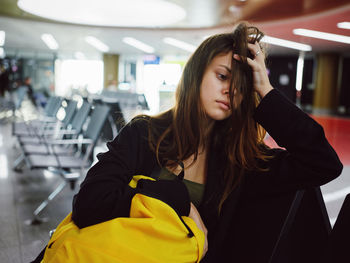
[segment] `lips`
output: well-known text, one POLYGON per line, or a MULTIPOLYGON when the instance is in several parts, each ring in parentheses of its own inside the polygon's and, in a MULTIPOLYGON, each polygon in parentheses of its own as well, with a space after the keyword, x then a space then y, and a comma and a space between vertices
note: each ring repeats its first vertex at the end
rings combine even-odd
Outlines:
POLYGON ((219 100, 218 100, 215 102, 219 103, 220 107, 224 109, 225 110, 229 110, 230 108, 230 103, 225 101, 219 100))

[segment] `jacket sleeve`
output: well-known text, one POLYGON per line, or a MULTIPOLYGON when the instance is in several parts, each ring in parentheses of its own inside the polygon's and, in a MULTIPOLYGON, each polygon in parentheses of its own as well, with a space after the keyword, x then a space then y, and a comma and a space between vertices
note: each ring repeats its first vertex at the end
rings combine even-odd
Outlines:
POLYGON ((326 139, 323 128, 315 121, 286 98, 278 90, 271 90, 262 100, 257 108, 254 116, 257 122, 264 127, 272 138, 276 141, 278 145, 285 148, 287 150, 273 150, 274 157, 269 161, 269 168, 268 172, 258 174, 250 183, 255 184, 256 188, 261 188, 263 184, 266 190, 278 190, 298 189, 322 185, 334 179, 340 175, 343 167, 336 153, 326 139))
POLYGON ((107 143, 108 151, 98 155, 98 162, 89 170, 85 179, 81 185, 79 192, 74 198, 72 216, 73 220, 78 227, 81 228, 122 216, 127 217, 129 215, 131 199, 135 193, 135 189, 127 186, 133 175, 141 174, 142 175, 150 175, 156 163, 154 155, 148 146, 147 139, 148 128, 147 127, 147 121, 142 119, 131 122, 124 127, 113 141, 107 143))

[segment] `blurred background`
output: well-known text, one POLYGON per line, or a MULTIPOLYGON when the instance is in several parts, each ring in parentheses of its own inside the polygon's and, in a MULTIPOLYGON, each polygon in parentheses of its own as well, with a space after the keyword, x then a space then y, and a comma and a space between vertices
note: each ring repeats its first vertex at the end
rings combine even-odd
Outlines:
POLYGON ((264 40, 269 46, 268 64, 272 84, 280 89, 294 101, 298 101, 307 111, 350 115, 350 97, 348 87, 349 75, 344 72, 349 72, 350 40, 349 20, 350 14, 350 6, 347 0, 215 0, 203 0, 141 1, 131 0, 127 3, 118 0, 88 1, 68 1, 0 0, 0 63, 2 70, 9 71, 9 77, 12 84, 31 76, 34 92, 39 91, 67 97, 76 90, 93 94, 99 93, 105 89, 140 93, 144 93, 152 114, 168 107, 168 100, 175 88, 185 62, 197 46, 207 37, 213 34, 232 30, 234 23, 241 20, 249 21, 263 30, 267 34, 264 40))
MULTIPOLYGON (((43 248, 49 237, 48 232, 56 226, 71 209, 71 200, 77 189, 61 188, 55 199, 49 198, 54 204, 33 215, 33 211, 60 182, 50 167, 39 172, 28 164, 25 157, 18 159, 23 153, 23 145, 14 134, 13 123, 36 119, 43 113, 51 98, 58 97, 62 99, 54 116, 59 121, 63 121, 67 115, 68 101, 77 101, 77 110, 86 101, 95 107, 99 104, 107 105, 112 108, 91 153, 92 163, 96 153, 105 150, 105 142, 116 136, 123 124, 139 113, 155 114, 171 107, 174 101, 174 93, 186 61, 199 44, 210 35, 232 31, 235 22, 245 20, 260 28, 266 35, 263 40, 268 50, 267 66, 271 83, 322 125, 331 144, 336 150, 345 166, 342 176, 322 189, 330 220, 334 224, 345 195, 350 192, 350 85, 350 4, 348 0, 140 0, 82 0, 0 0, 0 231, 0 262, 27 262, 43 248), (25 87, 26 94, 22 97, 21 87, 25 87), (39 212, 41 217, 51 218, 39 221, 39 212)), ((267 138, 267 144, 277 146, 271 138, 267 138)), ((80 130, 87 131, 88 121, 80 130)), ((80 147, 73 150, 85 153, 80 147)))

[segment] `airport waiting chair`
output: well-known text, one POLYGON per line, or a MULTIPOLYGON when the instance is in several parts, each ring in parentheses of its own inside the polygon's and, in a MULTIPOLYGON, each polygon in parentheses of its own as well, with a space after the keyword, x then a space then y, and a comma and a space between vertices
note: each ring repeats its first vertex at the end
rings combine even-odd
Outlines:
MULTIPOLYGON (((13 166, 14 171, 21 171, 21 167, 26 159, 25 157, 29 154, 51 154, 54 149, 55 153, 60 155, 63 154, 69 154, 72 150, 75 145, 65 145, 65 147, 57 147, 57 145, 52 145, 48 146, 49 141, 56 141, 57 137, 36 136, 32 137, 24 136, 17 136, 18 140, 20 152, 20 156, 14 161, 13 166)), ((54 135, 60 135, 58 139, 65 138, 70 138, 75 139, 81 133, 84 124, 90 112, 92 106, 89 102, 84 102, 80 108, 76 112, 71 122, 67 125, 67 129, 62 129, 54 135)))
POLYGON ((37 134, 42 132, 45 128, 48 123, 56 122, 57 120, 56 115, 58 111, 62 105, 62 100, 64 100, 60 97, 54 96, 49 98, 48 102, 45 107, 42 114, 36 119, 35 120, 20 122, 13 122, 12 125, 12 134, 16 136, 19 135, 23 134, 25 135, 29 134, 34 136, 37 134))
POLYGON ((217 260, 219 261, 229 257, 230 261, 256 263, 266 262, 271 263, 302 263, 319 262, 322 258, 322 252, 325 249, 331 228, 322 195, 319 187, 304 190, 282 193, 273 193, 259 196, 259 198, 247 198, 237 204, 235 215, 230 223, 230 227, 224 230, 229 234, 229 239, 225 242, 223 250, 226 254, 221 258, 217 260), (234 255, 232 250, 234 247, 234 255))
POLYGON ((117 135, 121 129, 125 126, 126 122, 122 111, 120 107, 118 102, 109 102, 102 100, 102 103, 108 105, 111 109, 110 113, 108 117, 108 121, 103 129, 103 138, 106 140, 113 140, 117 135))
POLYGON ((67 129, 68 126, 71 122, 77 107, 77 101, 73 100, 68 100, 67 105, 65 108, 65 116, 62 121, 61 121, 57 119, 56 122, 42 123, 44 127, 39 127, 39 126, 34 130, 30 130, 22 129, 15 134, 18 137, 30 137, 32 138, 34 134, 36 137, 49 136, 53 136, 57 133, 58 134, 60 129, 67 129))
POLYGON ((329 218, 320 188, 319 187, 298 191, 292 205, 284 222, 283 226, 273 250, 269 263, 277 263, 281 262, 286 263, 298 263, 321 262, 324 258, 324 254, 331 231, 331 226, 329 218))
POLYGON ((344 262, 350 262, 350 252, 349 248, 350 240, 350 194, 348 194, 345 199, 343 203, 330 235, 326 251, 325 260, 323 263, 344 262))
POLYGON ((52 154, 43 155, 35 154, 30 154, 25 157, 27 165, 32 169, 47 169, 56 174, 60 175, 63 179, 62 183, 58 185, 58 187, 37 207, 33 213, 34 219, 30 222, 33 224, 37 224, 42 222, 39 216, 40 213, 49 203, 52 200, 60 193, 68 183, 73 190, 77 182, 84 170, 85 169, 91 167, 93 150, 100 136, 102 128, 106 120, 110 110, 108 106, 104 105, 97 105, 93 110, 86 129, 83 133, 84 137, 75 139, 60 140, 49 142, 47 146, 50 147, 54 145, 69 145, 73 144, 78 145, 84 145, 87 147, 79 147, 80 150, 69 155, 57 155, 54 148, 52 148, 52 154))
POLYGON ((20 143, 29 144, 36 144, 34 145, 40 144, 46 142, 46 140, 51 139, 55 139, 59 138, 63 136, 77 136, 82 130, 85 121, 88 116, 92 106, 89 102, 84 101, 82 105, 75 113, 71 121, 67 126, 65 129, 62 129, 56 132, 51 132, 47 133, 47 136, 37 136, 33 137, 23 136, 18 136, 20 143))
POLYGON ((138 100, 138 105, 141 106, 142 109, 145 110, 150 110, 150 109, 147 102, 146 98, 144 94, 137 94, 138 100))
MULTIPOLYGON (((59 129, 67 129, 68 126, 71 122, 73 118, 76 111, 78 102, 75 100, 67 100, 67 106, 65 109, 65 116, 61 122, 59 122, 59 129)), ((57 126, 56 124, 55 129, 57 126)))
POLYGON ((62 98, 58 96, 50 96, 44 108, 38 108, 40 114, 38 120, 43 119, 45 122, 45 119, 49 119, 47 120, 53 119, 55 120, 56 115, 61 105, 63 98, 62 98))
POLYGON ((118 102, 121 108, 132 108, 134 109, 139 108, 143 110, 149 110, 149 107, 145 97, 144 94, 133 93, 120 91, 115 91, 103 90, 101 94, 100 93, 100 98, 104 101, 118 102))

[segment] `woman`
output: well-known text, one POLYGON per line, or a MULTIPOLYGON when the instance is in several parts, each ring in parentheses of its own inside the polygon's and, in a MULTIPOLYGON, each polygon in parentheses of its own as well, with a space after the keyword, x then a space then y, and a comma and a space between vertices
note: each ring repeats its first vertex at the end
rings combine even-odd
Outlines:
MULTIPOLYGON (((264 193, 281 192, 324 184, 341 174, 342 166, 336 154, 325 138, 323 128, 296 107, 271 86, 266 72, 264 52, 258 44, 263 35, 257 28, 242 23, 231 33, 215 35, 204 41, 193 54, 186 65, 176 92, 176 104, 172 109, 154 117, 140 116, 131 121, 108 146, 108 152, 98 155, 99 162, 90 169, 73 204, 73 221, 81 228, 118 217, 129 216, 130 200, 136 191, 127 186, 133 175, 141 174, 159 178, 148 186, 150 192, 190 216, 205 234, 207 242, 205 246, 206 255, 202 262, 220 262, 234 233, 231 227, 239 211, 235 208, 249 198, 257 198, 264 193), (184 202, 185 194, 176 193, 175 178, 183 179, 189 193, 191 204, 184 202), (283 147, 288 150, 271 149, 264 144, 265 129, 283 147)), ((233 246, 230 253, 236 253, 233 246)))

